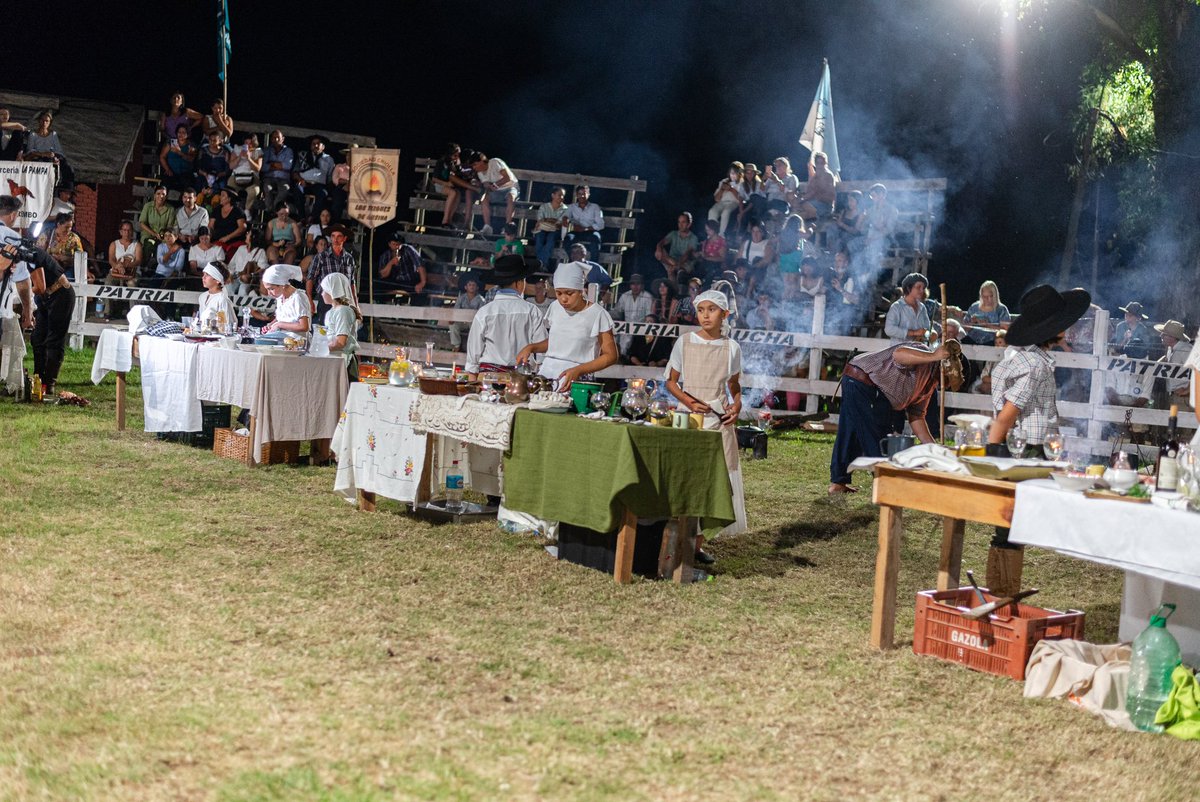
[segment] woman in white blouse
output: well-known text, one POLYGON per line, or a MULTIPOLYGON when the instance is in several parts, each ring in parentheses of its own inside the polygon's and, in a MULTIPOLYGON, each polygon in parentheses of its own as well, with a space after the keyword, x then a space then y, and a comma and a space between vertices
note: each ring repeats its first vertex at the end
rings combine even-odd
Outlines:
POLYGON ((303 280, 302 274, 298 266, 281 264, 269 267, 264 272, 262 281, 268 295, 276 300, 275 320, 264 326, 262 330, 264 334, 276 331, 282 331, 306 333, 310 329, 312 310, 310 300, 305 292, 294 287, 290 282, 303 280))
POLYGON ((562 393, 575 381, 614 364, 618 361, 618 351, 612 331, 613 325, 612 318, 603 307, 587 301, 583 293, 588 267, 580 262, 569 262, 559 265, 554 274, 554 285, 557 302, 551 305, 546 314, 545 322, 549 329, 547 339, 527 346, 517 355, 517 364, 527 363, 536 352, 545 354, 539 373, 543 376, 557 380, 557 390, 562 393))

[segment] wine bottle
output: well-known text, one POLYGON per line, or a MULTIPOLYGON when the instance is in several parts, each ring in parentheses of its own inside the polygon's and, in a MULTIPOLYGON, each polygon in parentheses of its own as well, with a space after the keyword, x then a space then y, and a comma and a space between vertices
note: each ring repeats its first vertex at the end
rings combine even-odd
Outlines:
POLYGON ((1178 405, 1171 405, 1167 433, 1160 446, 1156 471, 1156 490, 1175 492, 1178 488, 1178 457, 1180 446, 1177 436, 1177 427, 1178 405))

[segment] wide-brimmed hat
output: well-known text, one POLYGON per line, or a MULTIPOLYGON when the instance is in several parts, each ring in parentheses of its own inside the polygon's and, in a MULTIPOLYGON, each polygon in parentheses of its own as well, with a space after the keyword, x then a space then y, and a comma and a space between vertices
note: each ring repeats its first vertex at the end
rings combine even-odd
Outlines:
POLYGON ((507 285, 526 277, 531 273, 541 271, 541 263, 538 259, 517 254, 508 254, 497 258, 488 278, 488 283, 496 285, 507 285))
POLYGON ((1171 337, 1177 340, 1191 342, 1191 338, 1186 333, 1184 326, 1181 322, 1174 320, 1169 320, 1164 323, 1155 325, 1154 329, 1161 334, 1171 337))
POLYGON ((1143 313, 1143 307, 1141 303, 1134 301, 1118 309, 1125 313, 1139 316, 1143 319, 1148 319, 1148 316, 1143 313))
POLYGON ((1061 293, 1049 285, 1038 285, 1024 294, 1019 303, 1020 314, 1006 332, 1006 340, 1009 345, 1024 346, 1039 344, 1052 339, 1075 323, 1087 311, 1092 298, 1087 291, 1079 288, 1068 290, 1061 293))

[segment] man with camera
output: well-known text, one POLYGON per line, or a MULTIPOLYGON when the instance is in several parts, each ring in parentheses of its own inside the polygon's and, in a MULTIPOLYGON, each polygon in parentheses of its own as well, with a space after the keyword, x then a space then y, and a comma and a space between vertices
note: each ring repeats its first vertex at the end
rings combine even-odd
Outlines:
POLYGON ((33 332, 31 342, 34 352, 34 373, 39 376, 48 395, 52 395, 65 353, 65 345, 76 295, 61 266, 45 251, 20 238, 11 228, 21 207, 20 200, 9 196, 0 196, 0 246, 4 247, 0 259, 0 271, 4 271, 0 283, 0 293, 4 292, 4 284, 15 283, 23 303, 22 327, 28 329, 32 320, 33 332), (37 298, 36 311, 29 293, 37 298), (26 286, 22 292, 22 281, 26 286))
MULTIPOLYGON (((4 363, 3 374, 0 378, 8 392, 15 392, 22 382, 22 365, 25 352, 24 331, 32 327, 33 306, 30 278, 27 265, 20 261, 13 261, 0 254, 0 362, 4 363), (19 298, 22 309, 20 322, 11 311, 13 298, 19 298)), ((0 248, 7 248, 19 241, 19 236, 11 227, 20 208, 20 201, 10 196, 0 196, 0 248)))

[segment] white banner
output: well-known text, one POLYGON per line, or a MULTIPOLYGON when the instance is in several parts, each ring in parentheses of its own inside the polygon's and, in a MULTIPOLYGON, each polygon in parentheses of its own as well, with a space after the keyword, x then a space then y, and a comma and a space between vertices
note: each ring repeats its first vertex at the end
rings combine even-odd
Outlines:
POLYGON ((375 228, 394 219, 397 213, 397 197, 399 158, 400 150, 368 148, 351 148, 349 162, 350 170, 348 211, 351 217, 369 228, 375 228))
POLYGON ((51 162, 22 162, 0 161, 0 195, 11 195, 22 201, 22 207, 13 228, 20 230, 46 220, 54 201, 54 189, 57 167, 51 162))
MULTIPOLYGON (((127 301, 135 304, 168 303, 191 305, 198 305, 200 292, 195 290, 176 290, 142 287, 129 287, 118 285, 86 285, 82 294, 87 297, 92 297, 97 299, 127 301)), ((266 313, 274 310, 276 301, 269 297, 254 295, 229 297, 235 308, 249 307, 253 310, 266 313)))

